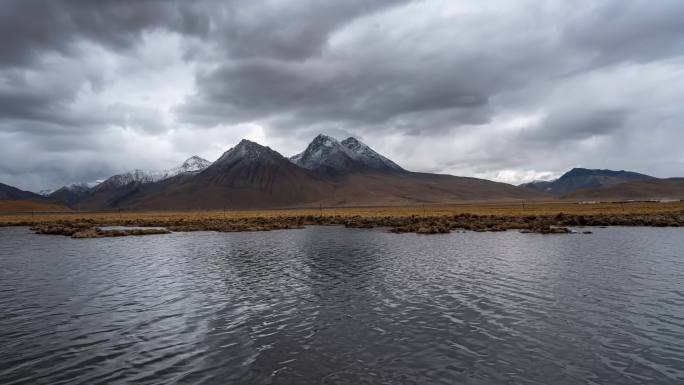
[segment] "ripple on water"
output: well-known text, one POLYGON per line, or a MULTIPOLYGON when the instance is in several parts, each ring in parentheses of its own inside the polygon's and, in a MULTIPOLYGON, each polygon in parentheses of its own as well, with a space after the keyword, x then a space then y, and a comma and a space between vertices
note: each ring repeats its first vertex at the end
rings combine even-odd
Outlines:
POLYGON ((684 291, 680 283, 684 268, 684 229, 597 228, 591 236, 544 236, 515 233, 462 233, 433 237, 389 234, 385 231, 311 227, 305 230, 223 234, 206 232, 169 234, 161 237, 75 240, 63 237, 37 236, 22 228, 0 228, 0 378, 3 384, 113 383, 370 384, 536 383, 541 384, 672 384, 684 382, 684 291))

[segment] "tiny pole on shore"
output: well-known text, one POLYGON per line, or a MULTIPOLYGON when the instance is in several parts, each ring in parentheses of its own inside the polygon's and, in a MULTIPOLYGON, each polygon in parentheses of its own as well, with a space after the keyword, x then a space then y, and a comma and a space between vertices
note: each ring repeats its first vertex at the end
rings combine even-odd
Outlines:
POLYGON ((425 218, 426 216, 426 211, 425 204, 422 204, 423 212, 425 218))
POLYGON ((323 215, 322 204, 319 204, 320 216, 322 217, 323 215))

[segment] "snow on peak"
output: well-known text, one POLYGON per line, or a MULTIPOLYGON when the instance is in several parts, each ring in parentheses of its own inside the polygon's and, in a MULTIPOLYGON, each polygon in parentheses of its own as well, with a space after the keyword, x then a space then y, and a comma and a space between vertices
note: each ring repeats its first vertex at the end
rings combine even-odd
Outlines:
POLYGON ((388 168, 397 171, 404 171, 401 167, 392 161, 378 153, 364 143, 353 137, 349 137, 340 143, 351 152, 354 159, 357 160, 370 167, 378 169, 388 168))
POLYGON ((179 166, 171 169, 163 170, 148 170, 136 169, 122 174, 114 175, 99 185, 112 185, 116 187, 123 186, 133 183, 138 183, 143 184, 157 182, 165 180, 181 174, 195 174, 200 172, 207 168, 212 163, 202 158, 197 156, 192 156, 185 161, 179 166))
POLYGON ((272 160, 274 155, 279 155, 268 147, 267 147, 243 138, 237 145, 224 153, 215 163, 216 164, 232 163, 239 160, 255 161, 256 160, 264 160, 268 161, 272 160))
POLYGON ((290 158, 290 161, 301 167, 312 170, 324 168, 329 168, 337 170, 342 170, 348 167, 353 160, 352 155, 340 142, 333 138, 322 134, 318 134, 307 147, 305 151, 290 158))
POLYGON ((68 185, 63 187, 65 189, 74 192, 81 192, 89 190, 92 186, 89 184, 84 182, 82 183, 76 183, 68 185))
POLYGON ((326 168, 337 170, 346 170, 368 168, 376 170, 385 170, 404 171, 401 167, 378 153, 365 144, 352 137, 348 138, 341 142, 333 138, 326 135, 320 134, 314 138, 305 151, 290 158, 290 161, 304 168, 313 170, 326 168))
POLYGON ((198 172, 203 170, 207 168, 212 163, 207 160, 197 156, 192 156, 185 161, 177 170, 181 172, 198 172))

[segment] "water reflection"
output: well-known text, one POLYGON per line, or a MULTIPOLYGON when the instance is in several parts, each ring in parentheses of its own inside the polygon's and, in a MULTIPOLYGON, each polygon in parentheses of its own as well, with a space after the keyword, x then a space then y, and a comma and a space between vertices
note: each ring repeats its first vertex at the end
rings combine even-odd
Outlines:
POLYGON ((358 384, 547 383, 673 384, 684 381, 684 293, 682 287, 684 232, 678 229, 596 229, 594 235, 546 236, 511 232, 486 234, 471 233, 436 236, 396 235, 379 230, 356 230, 337 228, 311 228, 303 230, 232 234, 184 233, 133 238, 76 240, 30 234, 26 229, 0 229, 0 353, 1 383, 121 383, 358 384))

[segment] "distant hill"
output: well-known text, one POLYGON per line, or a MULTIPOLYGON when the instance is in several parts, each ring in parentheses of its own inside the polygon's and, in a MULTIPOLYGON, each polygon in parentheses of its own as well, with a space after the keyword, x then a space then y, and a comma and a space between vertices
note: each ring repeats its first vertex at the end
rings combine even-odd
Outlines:
POLYGON ((580 190, 599 189, 613 186, 628 182, 647 181, 657 180, 657 178, 648 175, 627 171, 618 171, 598 169, 573 168, 558 179, 554 181, 540 181, 528 183, 520 186, 528 189, 547 193, 558 197, 562 197, 580 190))
POLYGON ((400 205, 422 203, 449 203, 465 201, 536 199, 548 197, 546 194, 512 185, 474 178, 408 172, 357 139, 349 138, 341 142, 324 135, 319 135, 309 144, 304 152, 289 159, 269 148, 248 140, 243 140, 202 171, 183 173, 156 181, 139 180, 135 178, 102 184, 92 189, 78 204, 81 209, 217 209, 274 208, 311 206, 400 205))
POLYGON ((28 200, 44 202, 49 200, 47 198, 38 194, 28 191, 21 190, 15 187, 0 183, 0 200, 12 200, 16 201, 23 200, 28 200))
POLYGON ((666 199, 684 199, 684 178, 671 178, 669 179, 655 179, 651 180, 621 183, 617 185, 595 189, 588 189, 576 191, 567 195, 568 198, 575 199, 604 201, 609 200, 650 200, 655 199, 659 200, 666 199))
POLYGON ((91 189, 87 184, 74 184, 62 187, 52 192, 47 196, 54 201, 60 202, 70 207, 75 207, 81 201, 90 193, 91 189))
POLYGON ((550 192, 548 191, 550 187, 554 181, 535 180, 535 181, 524 183, 519 186, 521 187, 541 192, 548 193, 550 192))
POLYGON ((182 175, 194 175, 207 168, 212 163, 197 156, 192 156, 186 160, 179 166, 168 170, 154 171, 138 169, 112 176, 102 182, 95 185, 90 185, 86 183, 67 185, 52 192, 47 196, 52 200, 62 203, 72 208, 97 209, 116 207, 118 203, 126 200, 126 198, 137 193, 142 185, 156 183, 182 175))

